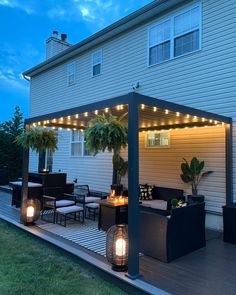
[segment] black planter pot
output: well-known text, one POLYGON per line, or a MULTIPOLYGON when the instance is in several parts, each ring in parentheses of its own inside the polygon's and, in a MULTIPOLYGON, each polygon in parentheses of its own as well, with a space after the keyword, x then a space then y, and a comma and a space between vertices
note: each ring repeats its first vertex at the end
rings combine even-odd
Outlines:
POLYGON ((205 201, 205 199, 204 195, 198 195, 196 196, 192 195, 188 195, 188 203, 190 204, 197 203, 201 203, 205 201))
POLYGON ((114 190, 115 191, 115 195, 118 196, 120 196, 122 193, 123 189, 123 185, 120 185, 115 184, 111 185, 111 190, 114 190))
POLYGON ((233 243, 231 244, 236 244, 236 204, 231 204, 233 205, 229 205, 223 206, 223 217, 224 235, 224 242, 233 243))

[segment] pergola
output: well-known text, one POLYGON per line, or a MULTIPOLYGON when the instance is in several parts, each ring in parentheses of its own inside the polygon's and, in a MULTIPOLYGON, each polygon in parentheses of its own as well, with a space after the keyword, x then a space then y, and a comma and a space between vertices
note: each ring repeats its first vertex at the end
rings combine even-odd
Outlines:
MULTIPOLYGON (((97 102, 36 117, 25 120, 26 126, 38 126, 55 128, 59 129, 78 130, 83 129, 90 124, 91 119, 98 114, 107 113, 117 116, 121 116, 127 113, 124 119, 128 124, 128 185, 129 195, 128 212, 129 210, 128 219, 129 256, 128 269, 128 276, 133 279, 139 277, 139 173, 139 132, 151 130, 166 130, 186 128, 194 128, 208 126, 225 126, 225 142, 226 146, 225 150, 226 168, 226 204, 232 203, 233 194, 232 169, 232 119, 228 117, 165 101, 133 92, 128 94, 97 102)), ((22 198, 27 195, 28 168, 29 166, 29 151, 25 151, 23 170, 23 181, 22 198)))

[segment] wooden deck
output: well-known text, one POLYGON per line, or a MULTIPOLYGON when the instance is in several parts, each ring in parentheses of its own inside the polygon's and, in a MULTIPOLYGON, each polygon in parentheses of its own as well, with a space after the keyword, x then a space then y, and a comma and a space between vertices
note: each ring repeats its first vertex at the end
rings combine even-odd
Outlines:
MULTIPOLYGON (((206 247, 187 255, 168 264, 156 260, 146 256, 140 256, 140 267, 142 278, 133 282, 140 286, 140 289, 145 288, 149 294, 167 294, 167 293, 179 295, 227 295, 236 294, 236 245, 227 244, 223 242, 219 234, 211 231, 207 231, 207 235, 208 239, 206 247), (158 288, 152 288, 151 284, 158 288)), ((74 254, 79 253, 84 258, 92 259, 98 268, 109 271, 116 279, 125 279, 128 284, 130 280, 126 278, 123 274, 112 272, 104 256, 104 237, 102 232, 99 237, 101 245, 101 251, 92 251, 94 244, 91 240, 82 245, 79 236, 83 228, 69 223, 68 229, 58 225, 54 225, 40 222, 38 227, 28 227, 20 226, 24 229, 28 229, 34 234, 48 241, 58 245, 60 247, 74 254), (62 236, 66 233, 66 237, 62 236)), ((0 216, 4 217, 13 223, 19 221, 19 210, 10 206, 10 195, 4 192, 0 192, 0 216)), ((93 224, 87 224, 88 227, 93 229, 96 234, 98 234, 93 224)), ((138 294, 135 290, 131 293, 138 294)), ((141 294, 145 294, 141 290, 141 294)), ((92 235, 90 230, 89 235, 92 235)))

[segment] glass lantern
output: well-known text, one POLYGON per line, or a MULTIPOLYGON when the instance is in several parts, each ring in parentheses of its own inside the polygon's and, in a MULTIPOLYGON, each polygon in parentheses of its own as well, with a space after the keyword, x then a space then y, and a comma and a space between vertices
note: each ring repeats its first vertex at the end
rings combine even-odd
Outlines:
POLYGON ((126 271, 128 268, 128 229, 127 225, 123 224, 118 224, 120 225, 115 225, 110 228, 109 229, 107 233, 106 248, 106 255, 107 259, 112 265, 112 269, 116 271, 126 271))
POLYGON ((21 216, 20 218, 22 223, 26 225, 34 225, 35 221, 39 218, 40 214, 40 201, 37 199, 28 199, 23 202, 21 206, 21 216))

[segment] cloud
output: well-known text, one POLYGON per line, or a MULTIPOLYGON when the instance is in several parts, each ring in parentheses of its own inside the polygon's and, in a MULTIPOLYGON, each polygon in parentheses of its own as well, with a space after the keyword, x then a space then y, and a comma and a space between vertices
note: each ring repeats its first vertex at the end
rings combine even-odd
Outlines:
POLYGON ((130 0, 123 0, 119 1, 115 0, 66 0, 68 1, 60 0, 49 0, 45 1, 31 0, 0 0, 0 6, 19 9, 23 11, 28 14, 35 14, 47 17, 56 21, 61 20, 68 22, 72 21, 75 22, 79 22, 84 21, 94 25, 93 32, 104 27, 142 6, 152 1, 150 0, 144 0, 140 1, 130 0))
POLYGON ((35 12, 33 8, 29 3, 31 1, 27 1, 21 0, 23 1, 11 0, 0 0, 0 6, 3 6, 11 8, 17 8, 23 10, 25 13, 30 14, 34 13, 35 12))
POLYGON ((24 93, 28 93, 29 87, 29 83, 23 78, 21 73, 27 68, 34 64, 35 59, 40 59, 41 57, 40 53, 36 50, 29 44, 23 44, 21 48, 15 48, 15 49, 4 43, 0 49, 0 79, 1 87, 7 88, 15 91, 15 92, 19 91, 24 93))
POLYGON ((28 92, 29 88, 28 86, 22 78, 20 73, 14 72, 13 69, 9 69, 5 68, 7 69, 0 69, 0 82, 4 87, 8 87, 13 88, 18 91, 28 92))

